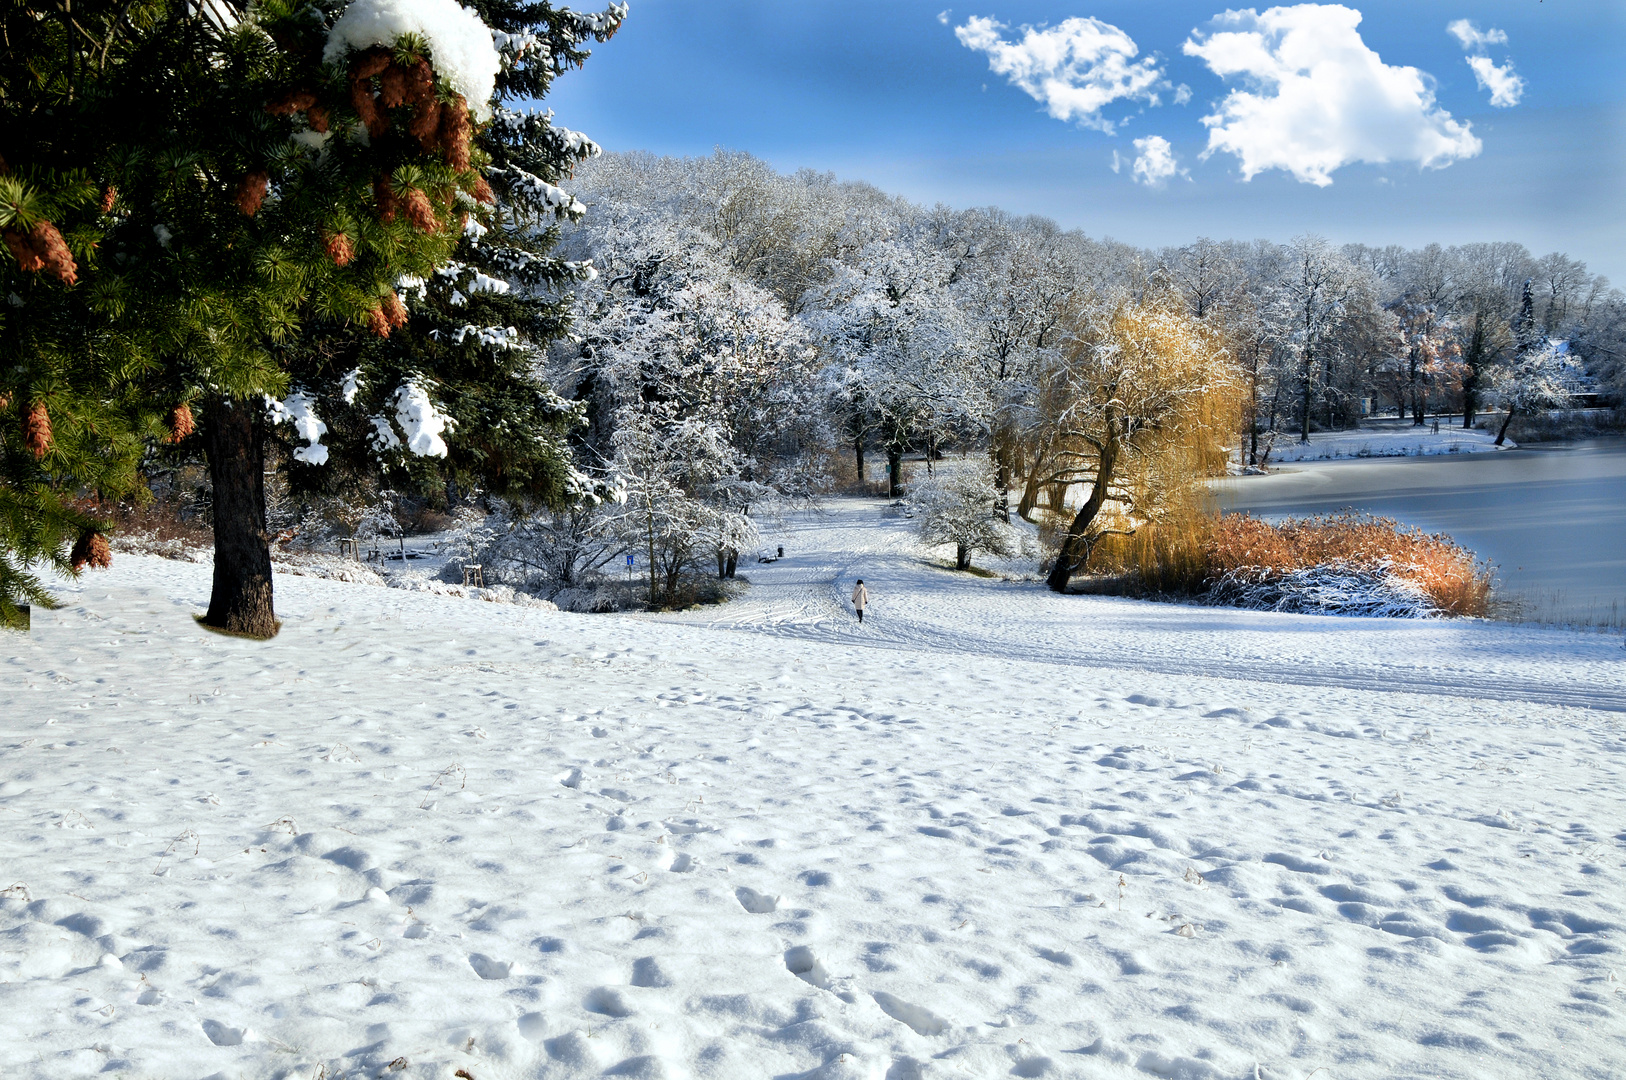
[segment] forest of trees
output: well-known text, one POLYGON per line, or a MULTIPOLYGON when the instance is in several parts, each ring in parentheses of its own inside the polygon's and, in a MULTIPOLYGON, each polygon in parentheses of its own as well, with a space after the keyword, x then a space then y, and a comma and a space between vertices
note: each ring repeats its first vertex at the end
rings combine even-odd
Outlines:
MULTIPOLYGON (((593 514, 566 514, 577 539, 597 526, 601 543, 569 546, 582 553, 633 545, 676 587, 678 566, 706 564, 726 576, 754 536, 752 512, 883 474, 887 493, 900 496, 904 458, 986 450, 994 512, 1087 534, 1052 584, 1086 560, 1092 531, 1145 519, 1169 493, 1168 469, 1134 467, 1133 439, 1158 439, 1165 459, 1181 429, 1190 470, 1261 464, 1276 443, 1355 425, 1368 412, 1401 416, 1416 424, 1445 412, 1472 426, 1489 410, 1542 410, 1589 388, 1618 403, 1626 368, 1626 297, 1562 253, 1536 257, 1516 243, 1374 248, 1300 237, 1287 244, 1201 240, 1180 248, 1145 250, 992 209, 927 208, 810 170, 784 176, 750 155, 722 152, 699 160, 610 153, 583 163, 572 184, 589 213, 563 229, 562 251, 598 271, 576 290, 573 329, 538 358, 556 391, 584 406, 584 423, 572 439, 578 468, 617 492, 593 514), (1107 505, 1081 525, 1066 492, 1075 484, 1107 505), (1138 368, 1131 358, 1148 333, 1162 337, 1138 368), (1207 394, 1217 402, 1205 415, 1180 405, 1207 394)), ((559 566, 566 584, 580 566, 559 566)))

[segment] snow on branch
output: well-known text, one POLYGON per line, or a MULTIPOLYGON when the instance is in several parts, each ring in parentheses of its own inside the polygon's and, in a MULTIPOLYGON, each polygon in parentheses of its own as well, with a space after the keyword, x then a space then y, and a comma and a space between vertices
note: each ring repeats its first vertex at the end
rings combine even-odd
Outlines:
POLYGON ((513 194, 564 217, 576 219, 585 215, 587 207, 574 196, 560 188, 518 167, 511 167, 506 169, 492 170, 494 174, 505 175, 510 178, 513 194))
POLYGON ((490 104, 502 62, 491 31, 473 10, 459 5, 453 0, 354 0, 330 29, 322 60, 329 65, 341 63, 350 50, 360 51, 375 46, 393 46, 402 36, 415 35, 428 43, 434 71, 464 97, 473 117, 482 122, 491 118, 490 104))
POLYGON ((301 391, 294 391, 283 402, 266 396, 265 403, 273 424, 292 423, 298 436, 306 445, 294 448, 293 459, 312 465, 322 465, 327 462, 329 451, 319 440, 329 431, 326 425, 315 413, 315 400, 301 391))
POLYGON ((398 388, 395 396, 396 406, 395 419, 407 436, 405 443, 408 450, 416 456, 445 458, 448 454, 448 447, 440 435, 453 427, 453 419, 438 411, 422 386, 410 381, 398 388))
POLYGON ((453 345, 462 345, 470 336, 474 338, 476 344, 501 349, 513 349, 523 347, 516 327, 481 327, 471 324, 467 324, 449 334, 453 345))

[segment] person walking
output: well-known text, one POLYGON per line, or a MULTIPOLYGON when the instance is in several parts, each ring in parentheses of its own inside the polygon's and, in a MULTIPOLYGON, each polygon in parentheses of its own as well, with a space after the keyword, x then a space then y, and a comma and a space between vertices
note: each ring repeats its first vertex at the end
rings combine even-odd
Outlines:
POLYGON ((851 601, 856 611, 859 624, 863 622, 864 611, 869 599, 868 594, 862 579, 857 579, 852 595, 851 601))

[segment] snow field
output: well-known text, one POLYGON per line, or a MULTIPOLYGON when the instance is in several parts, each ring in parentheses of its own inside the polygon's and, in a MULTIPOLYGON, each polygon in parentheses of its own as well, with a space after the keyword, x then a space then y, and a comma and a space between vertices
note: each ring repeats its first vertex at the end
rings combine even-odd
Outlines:
POLYGON ((741 605, 659 619, 581 616, 308 578, 278 577, 283 634, 269 646, 200 632, 189 616, 208 595, 208 567, 129 556, 66 589, 70 606, 5 639, 0 718, 0 1007, 14 1036, 0 1041, 0 1075, 27 1077, 373 1077, 887 1077, 1386 1077, 1614 1076, 1625 1067, 1616 958, 1623 941, 1619 716, 1601 709, 1528 700, 1538 681, 1595 688, 1613 641, 1472 624, 1382 636, 1394 624, 1047 597, 1040 589, 933 570, 864 506, 789 530, 786 561, 748 568, 757 584, 741 605), (840 621, 831 571, 856 563, 878 599, 873 622, 840 621), (1351 686, 1308 685, 1266 672, 1337 652, 1351 686), (1376 691, 1359 680, 1425 686, 1437 672, 1439 694, 1376 691), (1283 651, 1259 669, 1258 639, 1274 637, 1283 651), (1056 663, 1067 642, 1091 667, 1056 663), (1190 636, 1159 621, 1184 612, 1190 636), (1476 678, 1503 697, 1471 697, 1476 678))

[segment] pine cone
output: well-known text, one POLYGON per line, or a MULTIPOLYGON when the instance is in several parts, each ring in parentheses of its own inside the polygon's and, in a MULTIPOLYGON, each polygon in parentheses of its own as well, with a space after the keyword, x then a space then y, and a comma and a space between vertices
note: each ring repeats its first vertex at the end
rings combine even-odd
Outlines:
POLYGON ((265 105, 265 112, 274 115, 289 115, 307 110, 316 104, 317 99, 315 94, 307 90, 293 90, 265 105))
POLYGON ((101 213, 105 215, 111 213, 117 197, 117 191, 116 187, 109 185, 104 191, 100 205, 101 213))
POLYGON ((19 269, 25 272, 37 272, 43 269, 45 264, 39 253, 35 251, 29 235, 18 230, 7 229, 0 233, 0 238, 18 263, 19 269))
POLYGON ((168 441, 172 444, 179 443, 192 434, 196 429, 194 416, 188 403, 182 402, 172 408, 169 415, 168 425, 171 433, 168 441))
POLYGON ((330 129, 330 113, 324 106, 314 105, 307 110, 306 119, 311 130, 319 134, 326 134, 330 129))
POLYGON ((434 232, 440 228, 440 223, 426 194, 418 188, 409 189, 401 201, 404 214, 415 227, 424 232, 434 232))
POLYGON ((408 320, 408 312, 403 302, 397 293, 392 291, 382 298, 382 310, 391 328, 398 328, 405 325, 408 320))
POLYGON ((388 118, 378 109, 369 81, 362 78, 357 78, 352 81, 352 104, 371 137, 377 138, 387 130, 389 125, 388 118))
POLYGON ((369 329, 379 337, 387 338, 391 330, 390 322, 381 307, 373 308, 368 317, 369 329))
POLYGON ((363 53, 357 60, 351 71, 352 79, 369 79, 381 73, 391 64, 392 60, 390 53, 381 47, 374 47, 363 53))
POLYGON ((326 243, 326 253, 335 266, 341 268, 349 264, 355 257, 354 247, 350 239, 346 234, 341 232, 328 237, 326 243))
POLYGON ((419 58, 405 73, 407 83, 405 99, 419 105, 434 100, 434 71, 426 60, 419 58))
POLYGON ((235 191, 235 202, 240 211, 246 216, 253 217, 261 207, 268 193, 269 177, 265 171, 254 171, 245 175, 235 191))
POLYGON ((43 401, 36 400, 30 407, 24 422, 24 433, 25 443, 37 459, 42 459, 51 449, 53 442, 51 423, 47 407, 43 401))
POLYGON ((472 194, 477 201, 490 205, 494 205, 496 201, 495 194, 485 176, 480 176, 475 181, 472 194))
POLYGON ((380 75, 380 102, 387 108, 396 108, 403 104, 407 97, 408 74, 406 69, 397 64, 392 63, 380 75))
POLYGON ((470 140, 472 129, 469 112, 465 99, 460 94, 451 105, 442 107, 440 121, 439 140, 453 169, 459 172, 467 171, 470 166, 470 140))
POLYGON ((0 390, 0 413, 9 407, 11 400, 9 393, 0 390))
POLYGON ((433 150, 438 142, 442 108, 439 102, 432 97, 418 103, 408 130, 411 135, 417 139, 424 150, 433 150))
POLYGON ((359 57, 351 69, 351 84, 352 104, 371 136, 375 138, 387 131, 389 126, 388 118, 378 107, 373 95, 371 80, 391 65, 391 57, 387 50, 377 47, 368 50, 359 57))
POLYGON ((374 190, 375 198, 379 207, 379 220, 383 223, 390 223, 394 221, 399 203, 388 177, 381 177, 375 180, 374 190))
POLYGON ((60 233, 50 221, 40 221, 35 224, 30 236, 32 247, 40 256, 45 270, 54 274, 65 284, 71 286, 77 282, 76 264, 60 233))
POLYGON ((70 554, 70 561, 73 569, 76 573, 88 565, 97 568, 106 568, 111 566, 111 554, 109 545, 105 536, 99 532, 88 529, 81 533, 70 554))

